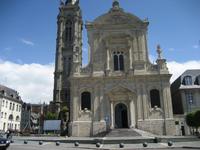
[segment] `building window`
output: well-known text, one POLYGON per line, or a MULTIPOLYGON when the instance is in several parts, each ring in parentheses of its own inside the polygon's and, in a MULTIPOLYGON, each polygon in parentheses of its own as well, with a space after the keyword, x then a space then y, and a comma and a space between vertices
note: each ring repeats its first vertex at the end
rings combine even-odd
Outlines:
POLYGON ((124 53, 122 52, 115 52, 113 53, 114 67, 114 71, 123 71, 124 69, 124 53))
POLYGON ((190 76, 185 76, 183 80, 183 84, 186 85, 192 85, 192 77, 190 76))
POLYGON ((196 85, 200 85, 200 75, 196 77, 195 83, 196 85))
POLYGON ((191 92, 186 92, 185 94, 187 103, 190 104, 194 104, 194 102, 193 93, 191 92))
POLYGON ((10 103, 10 106, 9 108, 11 111, 12 107, 12 103, 10 103))
POLYGON ((4 118, 5 119, 7 119, 7 113, 5 113, 4 118))
POLYGON ((156 89, 154 89, 150 91, 151 107, 153 108, 156 107, 154 106, 161 107, 160 100, 160 95, 158 90, 156 89))
POLYGON ((3 127, 3 131, 5 131, 6 127, 6 123, 4 121, 3 127))
POLYGON ((18 111, 18 105, 16 105, 16 111, 18 111))
POLYGON ((3 100, 2 104, 2 108, 3 106, 4 108, 5 100, 3 100))
POLYGON ((15 104, 13 102, 13 106, 12 110, 16 109, 15 108, 15 104))
POLYGON ((72 23, 69 19, 66 24, 66 41, 72 41, 72 23))
POLYGON ((9 120, 12 121, 13 119, 13 115, 11 115, 13 114, 9 115, 9 120))
POLYGON ((6 109, 8 106, 8 101, 6 101, 6 109))
POLYGON ((81 95, 81 109, 83 110, 88 109, 86 110, 91 110, 91 96, 90 92, 83 92, 81 95))
POLYGON ((19 110, 20 113, 21 109, 21 107, 20 105, 18 110, 19 110))
POLYGON ((1 118, 3 118, 3 112, 1 112, 1 118))
POLYGON ((16 116, 16 121, 20 121, 20 120, 19 116, 16 116))

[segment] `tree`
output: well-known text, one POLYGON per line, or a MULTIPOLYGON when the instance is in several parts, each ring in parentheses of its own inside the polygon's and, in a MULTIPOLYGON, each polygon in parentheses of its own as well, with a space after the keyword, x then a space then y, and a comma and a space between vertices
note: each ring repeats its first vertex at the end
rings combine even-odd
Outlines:
POLYGON ((47 111, 47 115, 45 117, 46 120, 56 120, 57 118, 57 114, 56 113, 48 112, 47 111))
POLYGON ((198 133, 198 129, 200 126, 200 110, 199 110, 195 112, 194 115, 194 125, 196 129, 196 133, 198 133))
POLYGON ((188 113, 186 116, 186 121, 187 125, 191 128, 190 129, 192 128, 193 130, 193 134, 194 132, 195 123, 194 120, 194 113, 192 112, 193 113, 188 113))

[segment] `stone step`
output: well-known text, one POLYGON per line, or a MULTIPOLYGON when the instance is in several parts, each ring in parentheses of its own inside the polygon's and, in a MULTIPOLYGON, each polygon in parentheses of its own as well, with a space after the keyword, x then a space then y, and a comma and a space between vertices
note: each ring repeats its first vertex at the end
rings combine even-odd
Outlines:
POLYGON ((114 129, 110 131, 105 137, 130 137, 141 136, 141 134, 139 134, 136 130, 132 129, 114 129))

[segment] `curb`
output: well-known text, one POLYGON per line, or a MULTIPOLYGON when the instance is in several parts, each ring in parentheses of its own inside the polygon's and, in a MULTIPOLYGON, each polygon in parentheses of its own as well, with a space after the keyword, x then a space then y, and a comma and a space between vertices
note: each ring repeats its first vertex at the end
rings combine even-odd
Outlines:
POLYGON ((184 146, 181 148, 183 148, 187 149, 185 148, 190 149, 200 149, 200 147, 196 147, 188 146, 184 146))

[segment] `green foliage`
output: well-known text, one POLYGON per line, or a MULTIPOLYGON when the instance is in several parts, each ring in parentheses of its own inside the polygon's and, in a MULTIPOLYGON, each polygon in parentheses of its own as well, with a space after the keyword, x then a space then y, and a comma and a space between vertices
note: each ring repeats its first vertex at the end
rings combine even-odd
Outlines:
POLYGON ((64 106, 61 111, 63 113, 69 112, 68 111, 68 110, 67 106, 64 106))
POLYGON ((197 130, 200 126, 200 110, 196 111, 194 114, 194 119, 195 127, 197 130))
POLYGON ((57 114, 56 113, 48 112, 47 111, 47 115, 45 117, 46 120, 57 120, 57 114))
POLYGON ((200 128, 200 110, 198 110, 198 111, 190 113, 186 115, 186 122, 189 127, 192 127, 193 131, 193 135, 194 133, 194 127, 196 130, 196 134, 198 131, 199 126, 200 128))
POLYGON ((195 127, 194 117, 194 113, 192 112, 193 113, 188 113, 186 116, 186 122, 189 127, 195 127))

